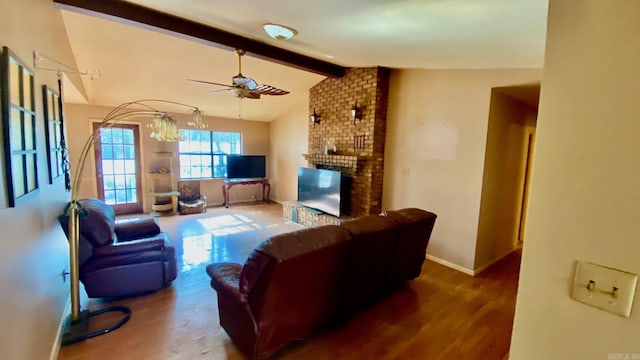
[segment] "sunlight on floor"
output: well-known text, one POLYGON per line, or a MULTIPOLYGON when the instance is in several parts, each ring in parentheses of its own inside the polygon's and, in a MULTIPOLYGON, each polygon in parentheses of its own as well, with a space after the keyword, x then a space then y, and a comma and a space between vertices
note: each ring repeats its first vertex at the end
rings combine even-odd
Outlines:
POLYGON ((187 236, 183 237, 183 248, 182 263, 183 261, 182 271, 185 272, 195 268, 202 264, 210 262, 210 260, 212 245, 212 236, 209 234, 201 234, 203 235, 191 236, 187 236))
POLYGON ((197 220, 202 226, 215 236, 227 235, 250 231, 254 231, 262 229, 262 226, 245 216, 241 215, 223 215, 223 216, 207 218, 197 220))

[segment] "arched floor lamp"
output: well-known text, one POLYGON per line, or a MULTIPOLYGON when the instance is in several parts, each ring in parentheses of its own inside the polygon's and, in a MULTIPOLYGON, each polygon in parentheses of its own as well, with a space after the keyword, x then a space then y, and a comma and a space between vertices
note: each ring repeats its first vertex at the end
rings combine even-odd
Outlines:
POLYGON ((71 200, 62 218, 68 217, 68 231, 70 266, 71 313, 64 326, 62 341, 62 345, 68 345, 114 331, 126 323, 131 315, 131 310, 123 306, 115 306, 92 311, 80 309, 79 276, 79 245, 81 208, 78 202, 78 195, 83 171, 88 156, 96 141, 100 138, 102 129, 108 129, 120 121, 138 118, 153 118, 153 122, 147 125, 152 129, 151 137, 161 141, 176 141, 181 140, 177 123, 167 112, 158 110, 149 104, 156 103, 162 103, 182 106, 191 110, 192 120, 187 123, 190 127, 202 129, 207 127, 202 118, 203 114, 197 107, 181 103, 164 100, 146 99, 121 104, 108 113, 100 123, 99 127, 93 132, 85 142, 81 152, 71 186, 71 200), (120 312, 125 316, 117 323, 111 327, 94 331, 89 331, 89 321, 91 317, 104 314, 109 312, 120 312))

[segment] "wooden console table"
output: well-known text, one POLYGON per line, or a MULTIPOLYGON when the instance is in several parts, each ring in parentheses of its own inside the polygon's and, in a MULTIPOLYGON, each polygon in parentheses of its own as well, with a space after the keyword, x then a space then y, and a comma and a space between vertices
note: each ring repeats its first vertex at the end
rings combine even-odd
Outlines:
POLYGON ((270 185, 267 178, 260 178, 258 179, 225 179, 222 187, 223 199, 224 203, 223 204, 227 209, 229 206, 229 191, 233 186, 238 185, 245 185, 262 184, 262 201, 269 202, 270 185))

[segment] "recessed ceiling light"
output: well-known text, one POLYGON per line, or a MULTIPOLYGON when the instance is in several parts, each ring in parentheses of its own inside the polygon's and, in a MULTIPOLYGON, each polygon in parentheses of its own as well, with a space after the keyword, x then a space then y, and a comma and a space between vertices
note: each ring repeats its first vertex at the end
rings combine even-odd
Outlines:
POLYGON ((296 30, 292 28, 277 24, 268 23, 263 25, 263 28, 268 35, 272 38, 278 40, 286 40, 290 39, 297 34, 296 30))

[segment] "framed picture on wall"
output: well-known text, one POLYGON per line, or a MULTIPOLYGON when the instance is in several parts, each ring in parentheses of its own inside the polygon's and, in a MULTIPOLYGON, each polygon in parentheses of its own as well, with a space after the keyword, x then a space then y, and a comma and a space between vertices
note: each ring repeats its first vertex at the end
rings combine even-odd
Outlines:
POLYGON ((47 156, 49 172, 49 183, 52 184, 57 180, 63 177, 64 173, 63 165, 64 163, 65 150, 62 143, 63 134, 62 111, 62 103, 60 94, 47 86, 48 85, 42 85, 43 97, 43 103, 46 141, 47 147, 47 156))
POLYGON ((14 207, 38 189, 37 156, 35 123, 34 74, 21 60, 6 47, 3 47, 0 63, 0 101, 4 147, 6 184, 7 192, 7 202, 9 207, 14 207))

